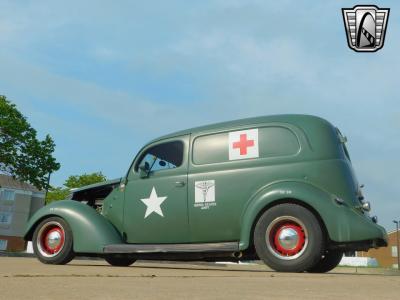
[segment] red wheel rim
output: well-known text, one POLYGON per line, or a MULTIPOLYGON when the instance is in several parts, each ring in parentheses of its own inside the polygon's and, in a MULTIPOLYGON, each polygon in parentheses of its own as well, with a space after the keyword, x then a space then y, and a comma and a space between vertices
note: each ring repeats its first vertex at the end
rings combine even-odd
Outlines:
POLYGON ((39 240, 38 242, 39 250, 41 254, 47 257, 51 257, 57 255, 62 249, 64 245, 65 241, 65 233, 63 229, 59 223, 53 222, 43 226, 40 232, 39 240))
POLYGON ((278 257, 290 259, 299 256, 304 250, 306 246, 306 234, 304 228, 298 223, 293 220, 281 220, 276 222, 269 231, 269 245, 278 257))

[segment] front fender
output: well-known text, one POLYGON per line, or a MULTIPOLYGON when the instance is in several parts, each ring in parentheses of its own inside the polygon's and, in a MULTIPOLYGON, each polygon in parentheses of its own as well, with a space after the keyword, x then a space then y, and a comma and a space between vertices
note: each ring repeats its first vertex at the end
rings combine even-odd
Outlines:
POLYGON ((240 250, 246 250, 250 244, 252 229, 259 216, 265 209, 284 199, 294 199, 310 207, 318 214, 324 225, 329 236, 330 240, 337 242, 349 242, 366 240, 385 237, 385 231, 379 226, 375 224, 369 219, 357 212, 354 207, 350 207, 347 203, 339 204, 335 201, 335 195, 329 193, 307 182, 295 181, 286 181, 272 184, 265 187, 256 193, 247 203, 241 221, 240 250))
POLYGON ((103 216, 87 205, 80 202, 69 200, 63 200, 54 202, 38 210, 29 220, 24 235, 25 240, 31 240, 32 238, 33 232, 38 224, 44 219, 53 216, 57 216, 62 218, 68 223, 71 228, 73 236, 73 248, 76 253, 103 253, 103 247, 108 244, 119 244, 123 242, 119 233, 111 223, 103 216))

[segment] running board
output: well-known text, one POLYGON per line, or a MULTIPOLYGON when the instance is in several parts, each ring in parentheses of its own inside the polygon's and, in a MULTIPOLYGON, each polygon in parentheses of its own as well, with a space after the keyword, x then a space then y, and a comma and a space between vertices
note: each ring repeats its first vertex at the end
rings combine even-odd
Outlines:
POLYGON ((239 251, 239 242, 226 242, 224 243, 207 243, 185 244, 116 244, 106 245, 103 249, 103 253, 177 253, 200 252, 235 252, 239 251))

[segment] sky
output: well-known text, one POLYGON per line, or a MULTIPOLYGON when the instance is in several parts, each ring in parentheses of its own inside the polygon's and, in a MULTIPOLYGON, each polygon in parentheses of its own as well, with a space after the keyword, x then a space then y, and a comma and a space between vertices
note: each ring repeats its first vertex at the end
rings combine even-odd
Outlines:
POLYGON ((102 171, 109 179, 124 176, 137 151, 149 140, 170 132, 205 124, 253 116, 292 113, 311 114, 325 118, 337 126, 348 138, 348 147, 358 179, 365 184, 364 193, 372 205, 372 212, 389 231, 394 228, 393 219, 400 219, 399 173, 400 163, 400 98, 400 1, 378 1, 366 3, 351 1, 238 1, 91 1, 14 1, 0 0, 0 94, 7 96, 28 119, 41 138, 50 133, 56 144, 55 156, 62 168, 52 175, 51 184, 59 187, 69 175, 102 171), (374 53, 356 53, 348 48, 340 9, 358 4, 373 4, 391 9, 384 48, 374 53))

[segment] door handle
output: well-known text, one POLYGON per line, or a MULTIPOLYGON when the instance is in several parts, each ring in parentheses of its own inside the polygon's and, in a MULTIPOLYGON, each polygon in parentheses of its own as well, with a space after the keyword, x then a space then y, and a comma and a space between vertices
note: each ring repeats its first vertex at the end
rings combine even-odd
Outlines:
POLYGON ((185 183, 184 181, 179 181, 175 182, 175 185, 178 187, 182 187, 186 184, 185 183))

